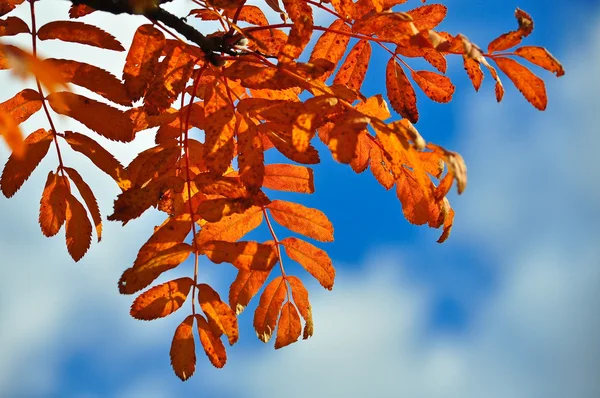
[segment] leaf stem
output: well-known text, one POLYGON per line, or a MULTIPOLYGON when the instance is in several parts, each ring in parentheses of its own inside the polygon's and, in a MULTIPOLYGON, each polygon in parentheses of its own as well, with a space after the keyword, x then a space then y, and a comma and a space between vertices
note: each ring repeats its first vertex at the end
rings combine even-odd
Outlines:
MULTIPOLYGON (((275 243, 276 248, 279 261, 280 269, 282 276, 283 280, 287 282, 287 279, 283 264, 282 259, 280 244, 269 218, 268 214, 265 207, 262 207, 263 214, 265 218, 268 227, 275 243)), ((290 297, 288 285, 286 282, 286 290, 287 300, 290 301, 290 297)))

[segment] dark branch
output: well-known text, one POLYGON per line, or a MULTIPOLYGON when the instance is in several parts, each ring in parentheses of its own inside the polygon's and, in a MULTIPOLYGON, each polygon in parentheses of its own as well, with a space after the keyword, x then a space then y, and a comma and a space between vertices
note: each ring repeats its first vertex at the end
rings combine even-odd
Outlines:
MULTIPOLYGON (((230 46, 225 45, 222 37, 207 37, 178 17, 165 10, 158 6, 147 9, 142 15, 154 21, 160 22, 176 31, 192 42, 198 45, 203 52, 208 56, 215 52, 219 52, 233 54, 230 46)), ((133 9, 128 0, 70 0, 73 4, 77 5, 81 4, 89 6, 97 10, 108 12, 114 14, 123 14, 139 15, 140 13, 133 9)), ((160 4, 168 2, 173 0, 159 0, 160 4)))

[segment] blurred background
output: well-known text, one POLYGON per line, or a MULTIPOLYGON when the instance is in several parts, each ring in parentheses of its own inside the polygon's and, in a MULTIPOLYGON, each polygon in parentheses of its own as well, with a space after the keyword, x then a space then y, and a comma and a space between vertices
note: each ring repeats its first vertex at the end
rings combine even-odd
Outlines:
MULTIPOLYGON (((127 314, 133 297, 118 295, 117 281, 163 216, 154 210, 124 227, 107 221, 102 243, 95 243, 81 262, 75 264, 67 254, 62 230, 54 239, 43 238, 37 223, 39 201, 47 173, 58 164, 53 148, 26 184, 10 201, 0 196, 0 397, 164 397, 197 395, 209 397, 523 397, 600 397, 600 256, 598 155, 600 151, 600 3, 595 0, 550 1, 516 0, 498 2, 463 0, 446 1, 450 13, 439 29, 463 34, 483 47, 499 34, 516 28, 513 12, 518 6, 532 15, 536 28, 523 44, 545 46, 562 62, 567 74, 559 79, 536 67, 530 69, 545 80, 550 104, 545 112, 535 111, 504 76, 506 95, 501 105, 495 102, 492 78, 487 74, 479 94, 474 92, 458 57, 450 57, 448 73, 458 88, 450 105, 435 104, 418 92, 421 121, 416 125, 424 138, 463 154, 468 167, 469 183, 464 195, 449 197, 457 215, 449 241, 441 245, 435 242, 440 232, 406 223, 394 191, 386 192, 367 171, 358 176, 348 167, 335 163, 321 145, 322 163, 315 167, 316 194, 308 196, 274 193, 270 197, 292 200, 323 210, 334 224, 336 241, 325 246, 338 272, 332 292, 323 290, 305 271, 288 261, 285 269, 307 281, 316 329, 312 338, 277 351, 257 339, 251 325, 256 299, 240 317, 241 340, 228 350, 228 362, 224 369, 213 369, 198 345, 196 374, 184 384, 172 373, 169 360, 170 341, 186 310, 150 323, 134 320, 127 314)), ((40 55, 77 59, 100 66, 120 76, 125 54, 109 54, 94 48, 49 41, 40 43, 40 55)), ((76 167, 94 189, 104 216, 111 213, 118 187, 87 160, 65 149, 65 164, 76 167)), ((127 46, 141 18, 94 14, 82 20, 102 26, 127 46)), ((224 298, 235 274, 228 264, 217 265, 201 260, 200 279, 213 285, 224 298)), ((126 165, 139 151, 152 145, 152 133, 141 133, 132 145, 121 145, 97 138, 126 165)), ((388 57, 377 51, 363 89, 366 95, 385 92, 383 74, 388 57)), ((38 4, 38 24, 67 16, 68 1, 46 0, 38 4)), ((28 84, 0 71, 0 102, 8 99, 28 84)), ((22 126, 26 133, 47 124, 41 113, 22 126)), ((189 260, 162 280, 192 273, 193 262, 189 260)), ((77 123, 59 117, 60 129, 85 130, 77 123)), ((178 0, 168 8, 180 14, 187 1, 178 0)), ((417 8, 422 2, 410 0, 398 10, 417 8)), ((0 143, 0 160, 3 164, 9 155, 5 145, 0 143)), ((29 22, 27 5, 14 14, 29 22)), ((265 227, 250 237, 268 240, 265 227)), ((329 17, 319 14, 318 23, 328 25, 329 17)), ((27 36, 7 41, 27 44, 27 36)), ((281 239, 289 232, 279 226, 277 233, 281 239)), ((282 160, 271 154, 268 161, 282 160)))

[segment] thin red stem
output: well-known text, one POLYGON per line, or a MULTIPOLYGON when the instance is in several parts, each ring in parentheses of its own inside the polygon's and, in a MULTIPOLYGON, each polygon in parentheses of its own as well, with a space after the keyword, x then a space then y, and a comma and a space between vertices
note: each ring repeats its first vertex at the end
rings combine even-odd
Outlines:
MULTIPOLYGON (((276 248, 279 261, 280 269, 283 279, 286 280, 286 275, 283 264, 282 259, 280 244, 280 242, 277 237, 274 230, 265 207, 263 207, 262 210, 268 227, 275 243, 276 248)), ((289 288, 286 282, 286 288, 287 300, 290 301, 289 288)))

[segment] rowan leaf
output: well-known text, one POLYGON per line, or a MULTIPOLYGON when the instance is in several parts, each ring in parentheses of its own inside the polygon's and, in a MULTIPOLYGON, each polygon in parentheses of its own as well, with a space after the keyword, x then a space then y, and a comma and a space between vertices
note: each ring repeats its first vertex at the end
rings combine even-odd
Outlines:
POLYGON ((484 77, 480 64, 476 60, 465 55, 463 55, 464 67, 476 91, 479 91, 484 77))
POLYGON ((303 240, 291 237, 289 237, 280 242, 284 247, 287 255, 293 260, 297 262, 301 265, 326 289, 331 290, 333 287, 335 275, 335 270, 329 257, 326 252, 303 240))
POLYGON ((395 59, 391 58, 387 63, 386 74, 386 81, 387 95, 394 110, 404 117, 415 123, 418 121, 419 117, 417 106, 417 101, 416 94, 413 87, 408 79, 401 66, 397 63, 395 59))
POLYGON ((127 55, 123 71, 123 80, 125 84, 125 89, 130 99, 137 102, 146 92, 154 76, 161 52, 165 45, 166 41, 163 33, 152 25, 148 24, 139 27, 136 31, 127 55))
POLYGON ((17 17, 12 16, 0 21, 0 37, 7 36, 13 36, 22 33, 29 33, 30 31, 28 26, 22 19, 17 17))
POLYGON ((200 340, 204 350, 212 365, 218 368, 222 368, 225 364, 227 359, 225 347, 219 337, 214 335, 208 322, 201 315, 195 314, 200 340))
POLYGON ((222 301, 218 293, 207 284, 198 284, 198 300, 201 307, 207 318, 211 331, 215 337, 219 337, 224 333, 228 338, 229 344, 232 345, 238 341, 239 334, 237 318, 231 307, 222 301))
POLYGON ((293 23, 287 42, 281 49, 278 55, 278 62, 283 63, 291 62, 299 57, 303 50, 310 40, 313 30, 314 21, 311 7, 305 2, 301 0, 282 0, 285 10, 293 23))
POLYGON ((92 12, 96 11, 95 9, 87 5, 83 4, 72 4, 69 10, 69 17, 74 19, 75 18, 79 18, 92 13, 92 12))
POLYGON ((208 241, 198 248, 200 254, 205 254, 213 262, 219 264, 223 262, 230 263, 240 270, 248 271, 253 269, 258 270, 269 270, 277 263, 278 259, 274 246, 270 244, 262 244, 252 241, 240 241, 236 242, 218 241, 208 241))
POLYGON ((49 58, 43 61, 49 64, 61 73, 61 77, 65 82, 69 82, 88 89, 93 92, 117 104, 131 107, 132 101, 127 97, 123 83, 109 72, 93 65, 70 60, 49 58))
POLYGON ((50 171, 48 175, 44 190, 40 202, 39 223, 43 234, 48 237, 56 235, 66 220, 66 206, 67 208, 66 197, 70 194, 66 179, 60 175, 50 171))
MULTIPOLYGON (((262 187, 265 173, 264 156, 264 148, 256 127, 252 122, 245 131, 238 131, 238 164, 240 179, 243 182, 250 192, 255 193, 262 187)), ((239 124, 246 123, 245 121, 239 124)))
POLYGON ((89 248, 91 243, 92 226, 88 218, 87 213, 83 205, 69 192, 66 195, 66 218, 65 226, 66 234, 66 240, 67 250, 75 262, 79 261, 85 254, 89 248))
POLYGON ((292 290, 292 296, 295 304, 300 314, 305 321, 305 324, 303 334, 303 339, 308 339, 314 334, 314 325, 313 323, 311 306, 308 297, 308 292, 301 280, 297 277, 288 275, 286 279, 292 290))
POLYGON ((272 123, 264 123, 259 126, 259 131, 265 131, 270 142, 276 147, 278 151, 291 160, 304 164, 316 164, 320 162, 318 151, 313 146, 309 145, 304 152, 298 151, 294 145, 291 132, 287 131, 286 127, 272 123))
POLYGON ((506 50, 519 44, 523 38, 529 35, 533 29, 533 20, 527 13, 517 8, 515 12, 515 17, 517 20, 519 26, 518 30, 503 34, 492 41, 488 46, 488 53, 491 53, 506 50))
POLYGON ((277 335, 274 347, 277 349, 284 347, 297 341, 302 331, 300 320, 297 309, 293 303, 289 301, 283 305, 278 323, 277 335))
POLYGON ((414 24, 419 31, 433 29, 443 21, 447 13, 447 6, 440 4, 427 4, 406 12, 406 14, 410 15, 414 24))
POLYGON ((46 155, 53 138, 53 134, 43 129, 39 129, 32 133, 24 140, 25 152, 23 157, 19 157, 11 154, 2 172, 0 179, 0 188, 5 197, 10 198, 17 192, 46 155))
POLYGON ((78 121, 87 127, 108 139, 123 142, 128 142, 134 139, 133 124, 131 120, 127 114, 107 104, 70 92, 56 92, 48 95, 47 100, 54 111, 58 113, 72 118, 78 121), (108 119, 111 123, 105 123, 108 119))
MULTIPOLYGON (((259 7, 251 5, 243 5, 237 15, 237 20, 247 22, 250 24, 260 26, 266 26, 269 24, 267 18, 259 7)), ((238 9, 229 9, 224 11, 224 15, 228 17, 233 19, 238 9)))
POLYGON ((214 240, 218 240, 234 242, 240 239, 246 234, 260 225, 263 219, 263 213, 261 207, 256 206, 252 206, 243 213, 239 214, 233 214, 222 219, 215 223, 208 223, 203 226, 196 238, 197 245, 201 245, 206 242, 214 240))
POLYGON ((113 178, 122 189, 127 189, 131 186, 126 171, 118 160, 115 159, 112 154, 111 154, 93 139, 79 133, 69 131, 65 131, 64 134, 65 141, 70 145, 72 149, 83 154, 87 157, 101 170, 113 178))
POLYGON ((443 228, 443 232, 439 239, 437 241, 438 243, 442 243, 447 240, 450 234, 451 229, 452 229, 455 212, 452 208, 448 208, 445 215, 444 216, 443 228))
POLYGON ((95 197, 91 189, 81 176, 74 168, 64 167, 64 169, 73 183, 75 184, 89 211, 95 226, 99 243, 101 241, 102 231, 102 221, 100 211, 95 197))
POLYGON ((118 283, 120 294, 132 294, 143 289, 152 283, 162 273, 177 266, 187 259, 192 250, 191 245, 184 243, 179 243, 169 248, 156 253, 144 262, 136 263, 131 267, 124 271, 118 283))
POLYGON ((494 60, 498 66, 509 78, 526 99, 536 108, 539 110, 544 110, 547 105, 547 98, 544 81, 536 76, 527 68, 512 59, 503 57, 495 57, 494 60))
POLYGON ((51 21, 40 27, 37 33, 37 37, 41 40, 46 40, 57 39, 63 41, 83 44, 98 47, 105 49, 117 51, 124 51, 124 48, 115 37, 103 30, 93 25, 86 24, 78 21, 51 21))
POLYGON ((564 70, 559 61, 555 58, 544 47, 530 46, 523 46, 515 50, 515 55, 519 56, 528 60, 528 61, 549 71, 556 74, 557 78, 564 75, 564 70))
POLYGON ((306 207, 302 205, 295 203, 279 200, 274 200, 266 207, 269 209, 274 220, 281 225, 293 231, 304 235, 319 241, 328 242, 333 241, 333 226, 324 213, 318 210, 306 207))
POLYGON ((24 144, 23 135, 20 128, 16 122, 4 111, 0 110, 0 134, 6 143, 8 147, 11 151, 11 155, 13 155, 17 158, 23 158, 25 148, 24 144))
MULTIPOLYGON (((174 44, 168 47, 168 51, 165 57, 153 71, 154 73, 153 79, 149 85, 144 101, 144 109, 151 115, 157 115, 170 107, 177 97, 184 89, 191 75, 193 66, 193 60, 190 54, 179 44, 174 44)), ((147 66, 148 70, 152 67, 153 63, 147 66)), ((139 94, 139 92, 133 92, 132 94, 139 94)))
POLYGON ((0 4, 0 16, 2 16, 10 12, 15 9, 18 5, 22 4, 25 0, 3 0, 0 4))
POLYGON ((144 320, 152 320, 168 316, 178 310, 183 305, 186 300, 190 290, 194 283, 192 278, 187 277, 183 277, 155 286, 141 294, 136 298, 131 307, 130 314, 133 318, 144 320))
MULTIPOLYGON (((350 27, 343 21, 339 19, 337 19, 327 28, 333 31, 326 31, 320 36, 312 50, 309 60, 309 62, 314 62, 319 59, 329 60, 335 67, 342 58, 349 43, 350 37, 336 32, 350 33, 351 31, 350 27)), ((319 80, 324 81, 333 73, 333 69, 319 77, 319 80)), ((349 2, 352 4, 350 0, 344 0, 349 2)))
POLYGON ((42 107, 42 98, 37 91, 30 89, 24 89, 8 100, 0 104, 0 112, 4 113, 10 116, 17 125, 18 125, 25 121, 42 107))
POLYGON ((410 74, 417 84, 430 99, 437 102, 446 103, 450 101, 455 90, 455 86, 451 82, 449 78, 434 72, 426 71, 417 71, 410 74))
POLYGON ((280 311, 286 296, 287 287, 285 280, 282 276, 278 276, 269 283, 261 295, 260 300, 255 312, 253 324, 258 338, 265 343, 269 341, 275 329, 280 311))
POLYGON ((140 248, 135 261, 133 267, 137 267, 145 263, 155 256, 159 252, 167 250, 183 242, 190 231, 191 219, 189 213, 180 215, 173 217, 169 217, 160 226, 156 227, 153 234, 144 245, 140 248))
POLYGON ((195 345, 193 331, 194 315, 189 315, 184 320, 176 329, 171 345, 170 354, 171 364, 175 373, 183 382, 194 374, 196 365, 195 345))
POLYGON ((420 225, 427 223, 431 219, 430 208, 430 204, 424 187, 420 185, 413 173, 405 169, 404 172, 396 182, 396 193, 402 205, 403 213, 406 219, 413 224, 420 225))
POLYGON ((314 184, 314 179, 313 170, 307 167, 289 164, 271 164, 265 166, 265 172, 263 184, 263 187, 276 190, 303 193, 314 193, 315 189, 314 184))
POLYGON ((366 75, 371 55, 372 50, 370 42, 362 40, 354 45, 342 65, 339 69, 334 79, 334 84, 342 84, 353 90, 360 90, 366 75))

